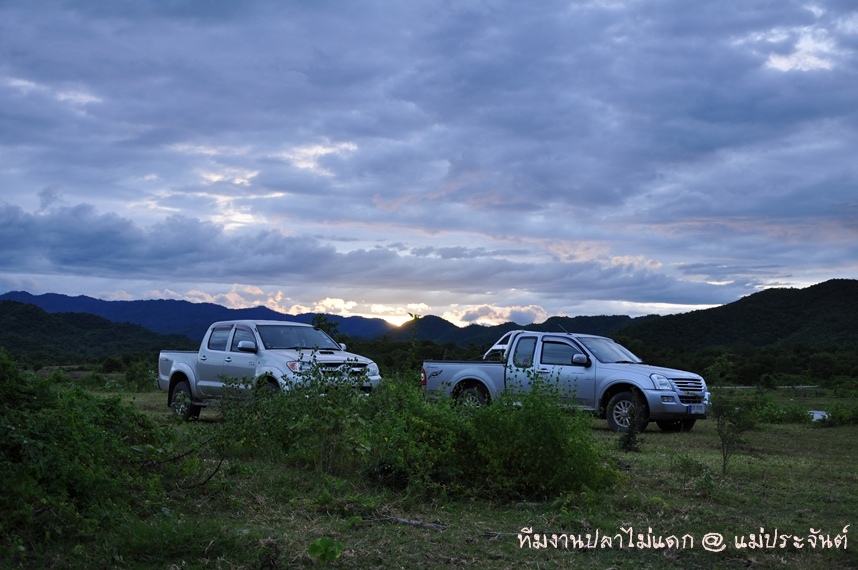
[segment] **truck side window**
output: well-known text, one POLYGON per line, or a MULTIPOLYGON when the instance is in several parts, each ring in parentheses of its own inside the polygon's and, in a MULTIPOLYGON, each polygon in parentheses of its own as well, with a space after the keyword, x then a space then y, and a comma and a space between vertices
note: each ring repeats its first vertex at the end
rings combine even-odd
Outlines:
POLYGON ((573 356, 582 352, 574 346, 564 343, 558 342, 544 341, 542 347, 541 364, 554 365, 571 365, 573 356))
POLYGON ((216 351, 226 351, 228 338, 232 328, 231 326, 227 327, 219 327, 212 330, 207 345, 208 349, 216 351))
POLYGON ((242 327, 237 327, 233 336, 232 342, 230 348, 230 352, 239 352, 238 346, 239 342, 244 341, 249 341, 255 344, 256 342, 255 338, 253 334, 249 329, 242 327))
POLYGON ((516 346, 513 356, 513 362, 514 366, 522 368, 532 367, 537 338, 533 337, 526 337, 524 338, 520 338, 516 346))

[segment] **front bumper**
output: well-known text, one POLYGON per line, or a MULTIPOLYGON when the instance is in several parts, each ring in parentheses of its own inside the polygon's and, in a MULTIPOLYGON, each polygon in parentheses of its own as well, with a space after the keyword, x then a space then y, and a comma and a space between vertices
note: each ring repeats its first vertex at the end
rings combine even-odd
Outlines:
POLYGON ((646 390, 645 394, 649 410, 649 420, 689 419, 706 419, 710 406, 710 392, 694 393, 694 403, 685 403, 681 401, 680 396, 687 397, 689 393, 681 394, 673 391, 659 390, 646 390))

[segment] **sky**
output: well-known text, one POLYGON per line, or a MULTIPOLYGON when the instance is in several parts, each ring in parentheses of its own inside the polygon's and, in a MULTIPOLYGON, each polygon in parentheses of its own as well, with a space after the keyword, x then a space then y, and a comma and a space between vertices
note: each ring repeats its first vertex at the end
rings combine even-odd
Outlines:
POLYGON ((541 322, 550 316, 670 314, 718 306, 770 287, 804 287, 834 278, 858 279, 858 4, 851 0, 794 1, 612 0, 523 2, 483 0, 335 1, 331 0, 0 0, 0 292, 60 293, 112 300, 181 299, 238 308, 263 305, 282 312, 369 316, 400 323, 415 316, 438 315, 458 325, 541 322))

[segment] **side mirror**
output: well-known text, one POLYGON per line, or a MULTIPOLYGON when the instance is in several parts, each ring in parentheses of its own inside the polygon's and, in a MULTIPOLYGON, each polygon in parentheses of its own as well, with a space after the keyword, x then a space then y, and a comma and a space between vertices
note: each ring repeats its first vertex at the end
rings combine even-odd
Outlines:
POLYGON ((243 352, 247 352, 256 353, 258 349, 256 344, 251 341, 243 340, 245 341, 239 341, 238 346, 238 350, 243 352))
POLYGON ((346 344, 344 343, 338 343, 341 349, 341 350, 346 351, 346 344))
POLYGON ((572 365, 576 365, 589 366, 589 358, 584 353, 578 353, 572 356, 572 365))

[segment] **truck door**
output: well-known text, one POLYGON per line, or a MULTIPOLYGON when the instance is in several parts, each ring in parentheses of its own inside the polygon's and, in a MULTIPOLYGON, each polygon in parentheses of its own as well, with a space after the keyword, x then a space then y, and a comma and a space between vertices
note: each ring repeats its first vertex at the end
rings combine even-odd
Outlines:
POLYGON ((224 367, 228 340, 233 327, 232 325, 222 325, 212 329, 205 345, 201 347, 198 357, 196 372, 197 376, 197 388, 200 394, 205 397, 217 397, 221 393, 223 383, 221 378, 225 373, 224 367))
POLYGON ((534 357, 536 352, 537 336, 528 336, 522 335, 517 338, 507 363, 506 379, 505 386, 507 389, 525 391, 530 391, 532 379, 536 373, 534 367, 534 357))
MULTIPOLYGON (((242 341, 248 341, 258 346, 255 335, 249 327, 242 325, 236 325, 230 344, 230 348, 225 357, 224 376, 229 380, 244 381, 242 380, 252 381, 256 373, 256 367, 258 359, 257 353, 239 350, 239 343, 242 341)), ((242 382, 244 385, 248 382, 242 382)))
POLYGON ((595 409, 595 368, 589 360, 587 356, 572 340, 560 337, 543 337, 539 355, 537 370, 540 376, 550 383, 556 383, 561 392, 561 396, 565 401, 573 402, 580 408, 590 410, 595 409), (580 355, 576 360, 575 355, 580 355))

